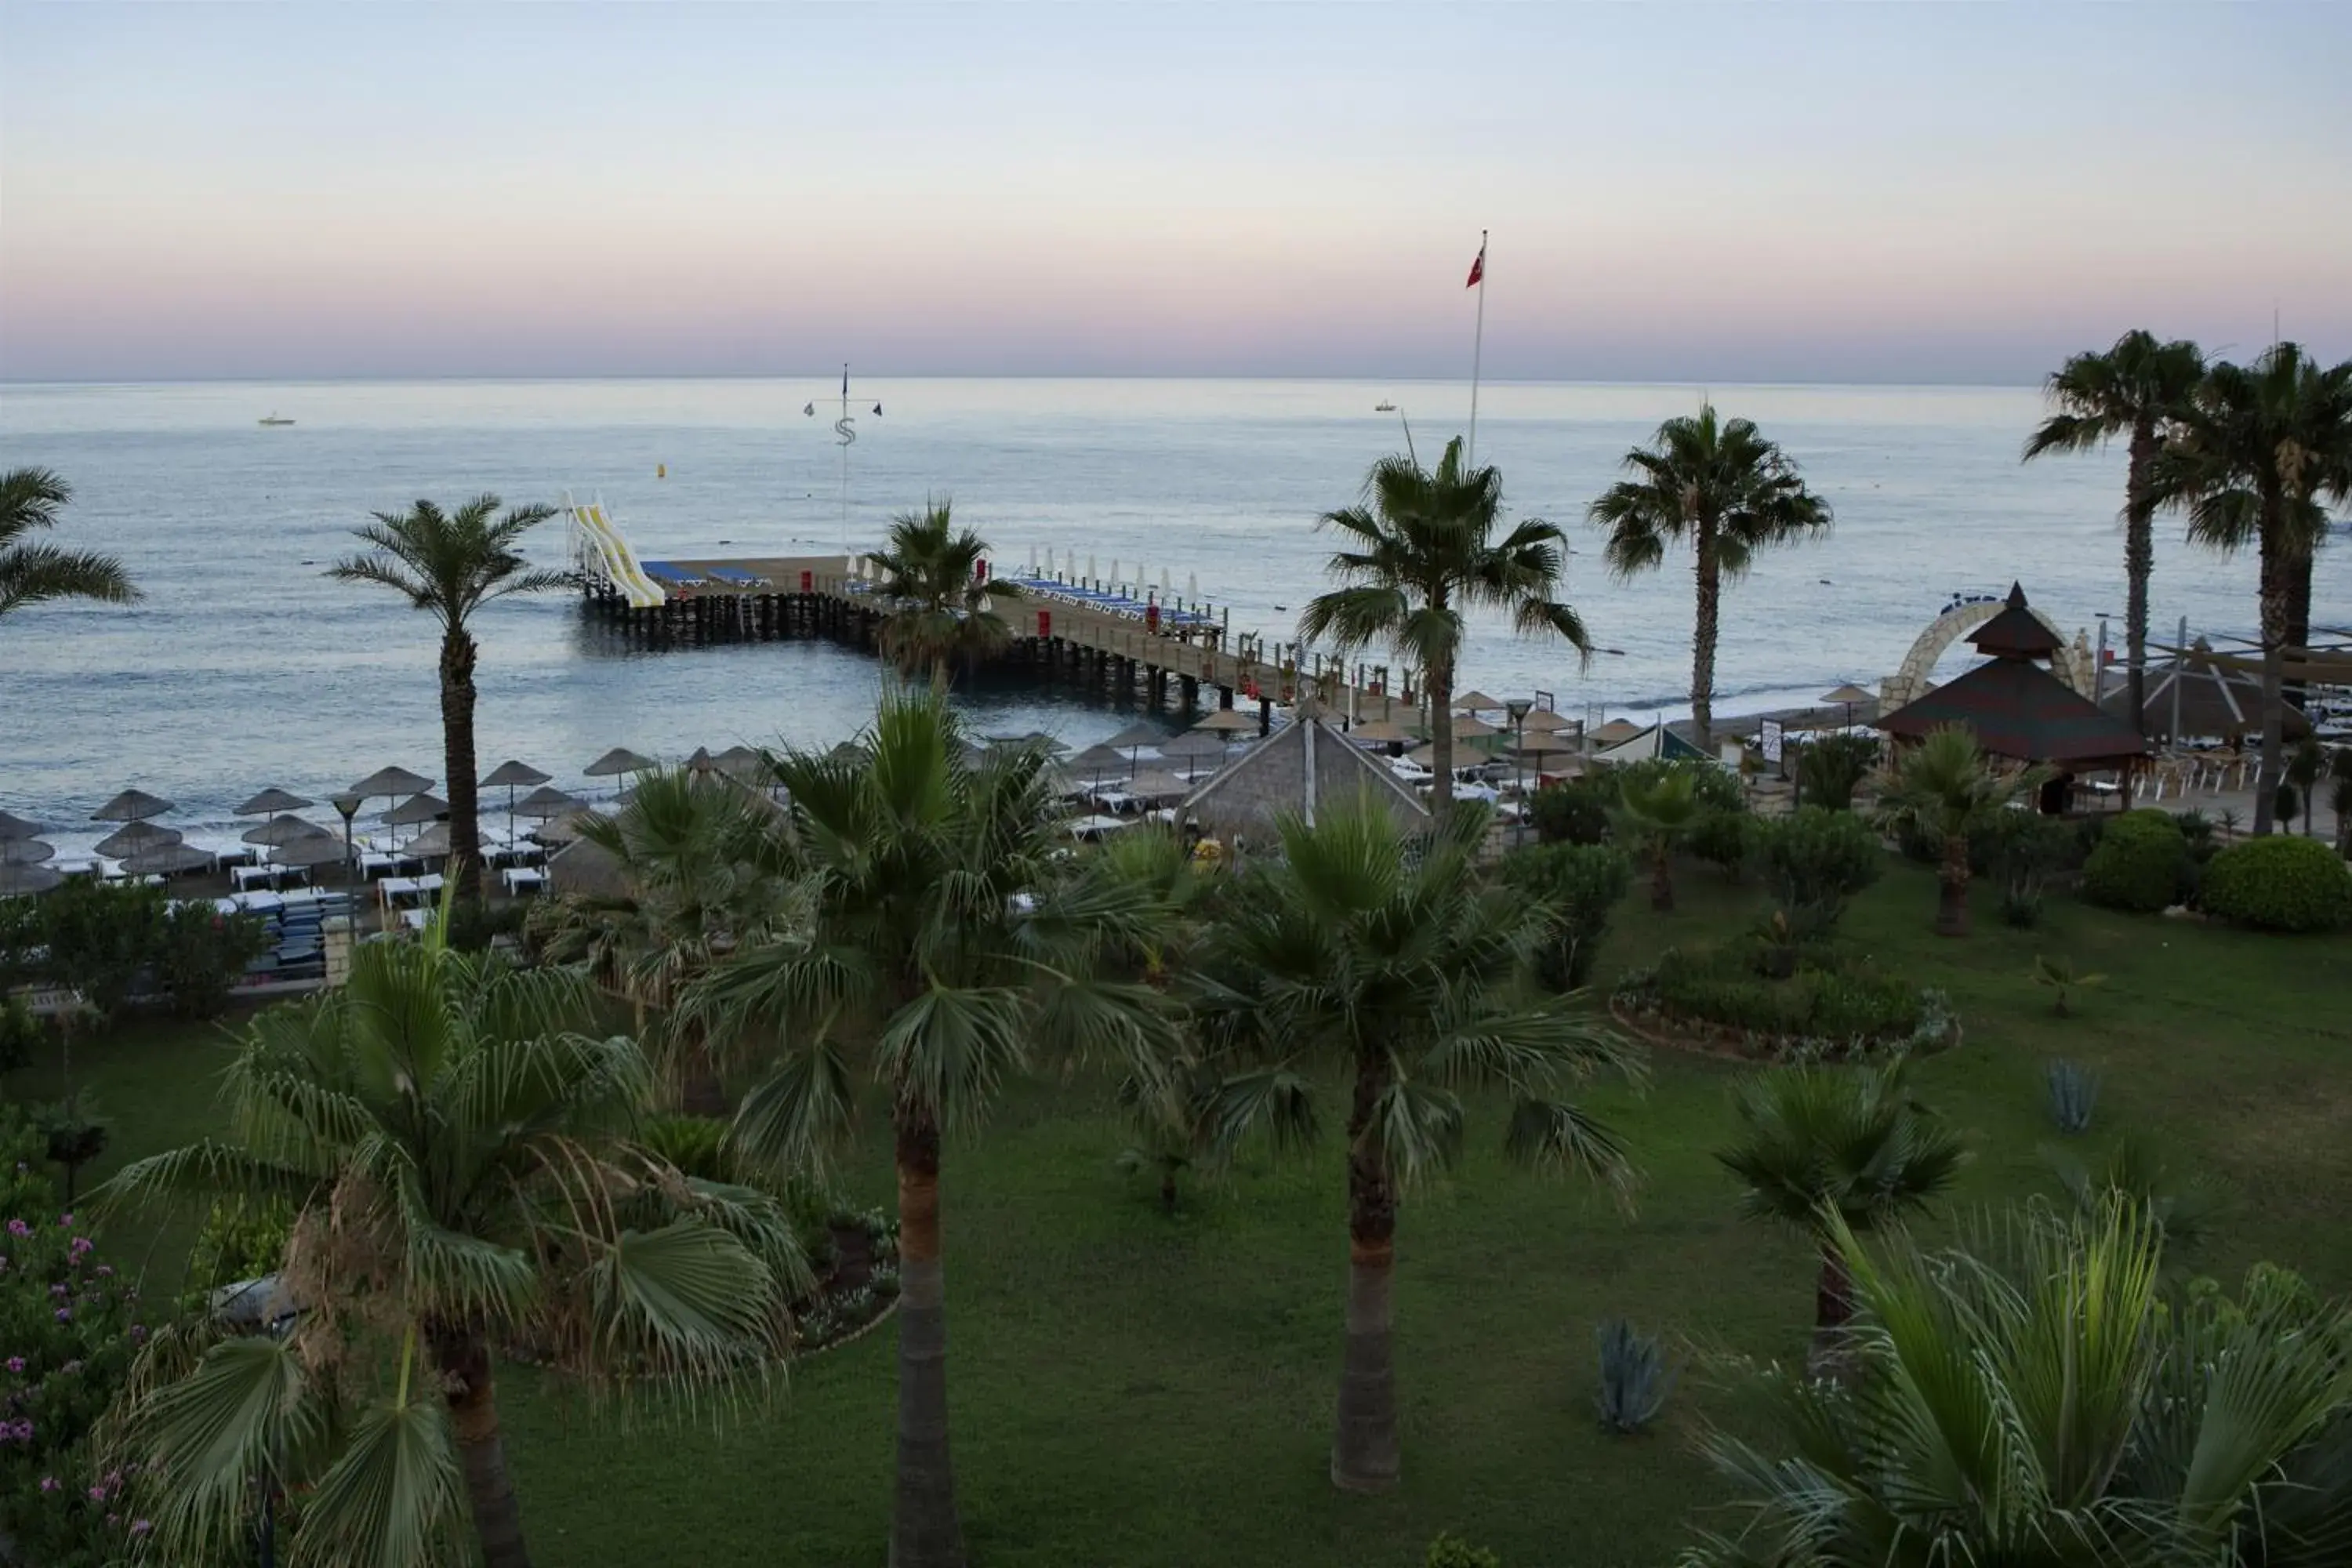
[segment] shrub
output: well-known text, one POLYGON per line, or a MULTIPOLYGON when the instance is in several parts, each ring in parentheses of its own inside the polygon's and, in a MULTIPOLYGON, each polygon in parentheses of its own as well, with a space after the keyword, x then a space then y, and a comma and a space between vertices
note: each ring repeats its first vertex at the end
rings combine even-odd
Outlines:
POLYGON ((1442 1533, 1431 1542, 1424 1559, 1423 1568, 1503 1568, 1502 1560, 1498 1554, 1489 1550, 1476 1546, 1447 1532, 1442 1533))
POLYGON ((2044 1079, 2051 1118, 2063 1134, 2075 1135, 2086 1131, 2093 1118, 2100 1088, 2099 1076, 2070 1060, 2061 1058, 2051 1061, 2044 1079))
POLYGON ((46 1033, 43 1026, 21 999, 14 996, 0 996, 0 1073, 15 1070, 26 1065, 44 1044, 46 1033))
POLYGON ((225 1286, 269 1276, 281 1268, 296 1216, 296 1207, 281 1194, 266 1199, 226 1198, 215 1201, 190 1252, 187 1279, 194 1289, 207 1292, 225 1286))
POLYGON ((1709 810, 1743 811, 1747 805, 1738 775, 1711 761, 1658 759, 1625 763, 1612 769, 1616 791, 1621 796, 1630 784, 1645 788, 1667 777, 1686 776, 1691 780, 1692 794, 1697 805, 1709 810))
POLYGON ((2129 912, 2156 913, 2173 904, 2180 895, 2189 858, 2186 840, 2170 814, 2153 808, 2129 811, 2111 820, 2084 864, 2082 885, 2084 896, 2092 902, 2129 912))
POLYGON ((93 1456, 90 1432, 121 1390, 137 1346, 147 1336, 134 1290, 100 1258, 74 1215, 59 1213, 54 1190, 37 1169, 41 1139, 10 1110, 0 1108, 0 1211, 6 1224, 0 1244, 8 1266, 0 1271, 0 1533, 14 1539, 16 1560, 57 1568, 94 1568, 129 1559, 142 1531, 142 1522, 110 1508, 127 1479, 121 1470, 101 1470, 93 1456))
POLYGON ((1598 845, 1608 837, 1608 811, 1616 797, 1612 783, 1601 774, 1562 781, 1541 788, 1535 795, 1528 810, 1542 844, 1598 845))
POLYGON ((1560 843, 1533 846, 1510 853, 1501 864, 1505 883, 1523 890, 1549 912, 1552 923, 1549 938, 1537 954, 1538 974, 1545 987, 1557 991, 1575 990, 1587 984, 1608 928, 1610 914, 1629 889, 1633 870, 1622 853, 1609 846, 1560 843))
POLYGON ((1756 823, 1754 835, 1769 887, 1784 909, 1793 910, 1815 909, 1834 913, 1847 899, 1873 884, 1882 871, 1885 858, 1877 835, 1853 813, 1808 805, 1780 821, 1756 823))
POLYGON ((1737 879, 1748 857, 1754 818, 1744 809, 1709 808, 1699 816, 1687 836, 1686 842, 1690 854, 1718 868, 1727 877, 1737 879))
POLYGON ((173 1010, 184 1018, 202 1019, 217 1016, 227 1005, 234 984, 269 943, 266 926, 257 917, 247 914, 224 916, 203 905, 183 904, 169 908, 161 925, 156 960, 159 979, 171 996, 173 1010))
POLYGON ((2201 890, 2203 908, 2217 917, 2260 929, 2286 931, 2332 931, 2352 924, 2352 870, 2326 846, 2316 840, 2283 834, 2244 841, 2219 852, 2205 868, 2201 890))
POLYGON ((161 889, 72 879, 42 898, 43 936, 48 951, 45 968, 52 977, 75 989, 103 1021, 117 1016, 160 951, 166 905, 161 889))
POLYGON ((1801 749, 1797 770, 1800 800, 1834 812, 1850 810, 1856 789, 1880 763, 1881 745, 1876 737, 1855 733, 1826 736, 1801 749))
POLYGON ((1675 1379, 1656 1340, 1637 1334, 1625 1320, 1607 1321, 1597 1331, 1601 1383, 1595 1403, 1604 1430, 1628 1436, 1643 1430, 1662 1411, 1675 1379))
POLYGON ((740 1179, 740 1166, 729 1136, 730 1124, 722 1119, 690 1115, 671 1115, 649 1119, 642 1127, 637 1139, 646 1150, 671 1164, 687 1176, 717 1182, 734 1183, 740 1179))
POLYGON ((1616 994, 1622 999, 1655 1009, 1673 1020, 1736 1031, 1780 1054, 1801 1046, 1807 1054, 1852 1054, 1943 1033, 1949 1022, 1931 994, 1864 965, 1816 952, 1801 953, 1795 973, 1783 980, 1767 976, 1771 949, 1753 942, 1746 945, 1666 950, 1653 971, 1628 978, 1616 994))

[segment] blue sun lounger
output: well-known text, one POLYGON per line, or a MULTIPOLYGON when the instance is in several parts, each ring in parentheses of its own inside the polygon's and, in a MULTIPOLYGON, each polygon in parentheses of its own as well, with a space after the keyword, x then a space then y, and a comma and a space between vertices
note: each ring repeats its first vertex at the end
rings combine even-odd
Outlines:
POLYGON ((709 568, 706 574, 711 580, 732 586, 748 588, 771 586, 770 580, 741 568, 709 568))
POLYGON ((699 574, 689 572, 670 563, 659 561, 642 561, 640 566, 645 574, 665 588, 697 586, 706 580, 699 574))

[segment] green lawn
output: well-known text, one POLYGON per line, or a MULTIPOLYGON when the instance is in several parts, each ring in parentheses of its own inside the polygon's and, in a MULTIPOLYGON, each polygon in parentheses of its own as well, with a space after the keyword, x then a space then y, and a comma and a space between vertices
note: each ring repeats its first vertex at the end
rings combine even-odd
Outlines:
MULTIPOLYGON (((1008 1101, 982 1140, 951 1149, 946 1173, 955 1438, 973 1561, 992 1568, 1115 1564, 1405 1568, 1444 1528, 1495 1546, 1513 1567, 1664 1563, 1719 1489, 1691 1447, 1700 1421, 1737 1411, 1721 1375, 1694 1368, 1660 1431, 1634 1441, 1601 1437, 1591 1418, 1592 1325, 1620 1313, 1697 1356, 1800 1354, 1811 1302, 1809 1262, 1797 1241, 1734 1219, 1731 1187, 1708 1158, 1727 1131, 1727 1064, 1662 1056, 1646 1098, 1613 1089, 1592 1097, 1631 1138, 1647 1178, 1634 1215, 1504 1165, 1493 1108, 1477 1121, 1472 1157, 1450 1183, 1410 1199, 1399 1233, 1398 1343, 1406 1481, 1386 1499, 1337 1497, 1324 1475, 1339 1341, 1345 1247, 1337 1150, 1278 1168, 1261 1162, 1200 1193, 1174 1220, 1111 1162, 1123 1142, 1092 1084, 1044 1086, 1008 1101)), ((2194 1264, 2225 1276, 2263 1257, 2294 1266, 2334 1291, 2352 1281, 2352 940, 2267 938, 2053 903, 2046 930, 2014 933, 1989 918, 1962 943, 1927 935, 1932 882, 1903 867, 1855 904, 1844 930, 1882 963, 1951 992, 1968 1030, 1964 1047, 1922 1064, 1920 1091, 1973 1137, 1963 1204, 1996 1202, 2045 1188, 2042 1064, 2066 1054, 2105 1075, 2093 1146, 2128 1125, 2158 1135, 2173 1159, 2224 1191, 2229 1218, 2194 1264), (2027 974, 2037 952, 2109 976, 2062 1021, 2027 974)), ((537 1561, 552 1568, 658 1562, 819 1568, 883 1563, 894 1405, 892 1339, 887 1331, 798 1367, 782 1410, 721 1428, 625 1427, 519 1373, 508 1377, 508 1430, 537 1561)), ((141 1152, 205 1125, 218 1047, 172 1031, 130 1034, 90 1049, 87 1075, 118 1122, 116 1153, 141 1152)), ((1603 970, 1753 919, 1759 900, 1694 867, 1682 875, 1685 911, 1662 921, 1628 903, 1603 970)), ((879 1147, 848 1178, 860 1202, 888 1195, 879 1147)))

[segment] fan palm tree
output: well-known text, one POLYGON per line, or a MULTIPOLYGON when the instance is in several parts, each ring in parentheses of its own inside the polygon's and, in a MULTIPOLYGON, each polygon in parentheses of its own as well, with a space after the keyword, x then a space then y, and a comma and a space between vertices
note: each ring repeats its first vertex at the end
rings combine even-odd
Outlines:
POLYGON ((117 558, 93 552, 72 552, 27 541, 33 531, 51 529, 72 495, 69 485, 54 472, 39 467, 26 467, 0 473, 0 618, 32 605, 70 596, 119 604, 135 601, 142 595, 117 558))
POLYGON ((677 1004, 688 988, 745 942, 758 940, 775 922, 793 919, 795 889, 776 847, 777 810, 764 798, 719 773, 681 769, 643 774, 618 814, 581 817, 580 838, 611 859, 611 875, 595 888, 535 902, 529 921, 550 962, 582 964, 598 986, 630 1002, 639 1037, 670 1046, 683 1108, 690 1115, 716 1115, 727 1110, 709 1039, 677 1004), (649 1010, 659 1021, 649 1030, 649 1010))
POLYGON ((1877 819, 1889 831, 1916 833, 1939 850, 1939 905, 1934 929, 1943 936, 1966 936, 1969 928, 1969 835, 2040 784, 2042 775, 2036 769, 2005 774, 1996 770, 1966 727, 1947 726, 1932 731, 1916 745, 1900 751, 1882 775, 1877 819))
POLYGON ((1836 1226, 1859 1231, 1886 1225, 1947 1191, 1967 1158, 1961 1139, 1912 1098, 1900 1061, 1883 1068, 1790 1066, 1742 1079, 1735 1094, 1738 1140, 1714 1157, 1742 1184, 1741 1213, 1791 1226, 1814 1240, 1820 1258, 1811 1365, 1817 1373, 1839 1365, 1853 1309, 1852 1287, 1836 1226))
POLYGON ((1147 948, 1158 907, 1135 883, 1096 876, 1090 859, 1075 858, 1042 752, 1005 747, 973 763, 942 692, 887 696, 861 746, 777 757, 773 772, 791 797, 778 843, 807 900, 802 919, 740 952, 697 987, 688 1007, 721 1028, 759 1027, 782 1040, 780 1066, 746 1098, 735 1122, 738 1147, 788 1172, 819 1165, 855 1125, 860 1076, 878 1080, 894 1148, 902 1258, 897 1470, 890 1553, 898 1568, 950 1568, 965 1561, 948 1439, 941 1182, 943 1135, 978 1125, 1002 1085, 1045 1052, 1115 1057, 1129 1074, 1160 1082, 1170 1039, 1160 993, 1142 982, 1106 976, 1107 954, 1147 948))
POLYGON ((1441 816, 1451 807, 1454 746, 1451 709, 1467 611, 1482 607, 1502 612, 1522 635, 1556 634, 1589 658, 1591 641, 1576 610, 1558 599, 1568 551, 1558 527, 1533 518, 1521 521, 1498 539, 1503 504, 1501 477, 1494 467, 1465 468, 1462 440, 1450 441, 1435 470, 1424 469, 1410 456, 1391 456, 1372 466, 1364 486, 1365 503, 1324 514, 1318 526, 1342 534, 1347 547, 1332 553, 1326 569, 1343 585, 1311 600, 1298 622, 1302 645, 1329 639, 1342 653, 1385 642, 1421 668, 1432 713, 1433 806, 1441 816))
POLYGON ((419 942, 362 944, 346 984, 316 1001, 269 1010, 249 1026, 229 1074, 230 1135, 134 1163, 108 1185, 110 1202, 184 1194, 287 1199, 299 1206, 284 1276, 303 1313, 290 1334, 177 1347, 185 1376, 160 1376, 131 1414, 128 1445, 144 1465, 169 1560, 194 1562, 236 1535, 258 1486, 313 1488, 294 1554, 338 1562, 424 1563, 426 1543, 470 1527, 488 1568, 523 1568, 529 1560, 499 1427, 492 1358, 503 1341, 527 1338, 562 1365, 637 1387, 748 1388, 764 1382, 788 1344, 787 1302, 808 1277, 782 1207, 762 1193, 688 1180, 629 1140, 647 1089, 648 1068, 634 1041, 573 1033, 589 998, 578 976, 457 952, 445 943, 446 904, 419 942), (368 1394, 372 1373, 388 1363, 394 1388, 368 1394))
POLYGON ((1263 1129, 1281 1146, 1311 1139, 1319 1122, 1320 1075, 1336 1070, 1345 1100, 1349 1280, 1344 1355, 1331 1463, 1334 1484, 1353 1491, 1394 1486, 1400 1470, 1392 1351, 1392 1284, 1398 1206, 1408 1191, 1455 1162, 1465 1139, 1465 1089, 1499 1088, 1513 1099, 1506 1149, 1537 1166, 1581 1172, 1623 1191, 1631 1180, 1625 1152, 1615 1135, 1574 1105, 1549 1097, 1563 1085, 1606 1070, 1637 1075, 1638 1060, 1621 1039, 1562 1001, 1527 985, 1524 973, 1549 928, 1546 910, 1481 876, 1475 862, 1489 822, 1484 809, 1465 805, 1448 815, 1422 855, 1410 857, 1400 828, 1376 802, 1360 799, 1281 822, 1282 860, 1237 887, 1205 954, 1195 1001, 1200 1026, 1220 1059, 1251 1063, 1227 1075, 1208 1118, 1220 1148, 1263 1129))
POLYGON ((2071 356, 2045 383, 2046 398, 2055 410, 2029 438, 2021 455, 2028 461, 2048 453, 2091 451, 2119 437, 2127 440, 2126 491, 2126 655, 2131 711, 2136 728, 2143 726, 2149 584, 2153 567, 2153 519, 2158 501, 2155 468, 2164 437, 2187 407, 2204 374, 2203 354, 2196 343, 2183 340, 2165 342, 2141 329, 2127 332, 2105 353, 2088 352, 2071 356))
POLYGON ((1618 802, 1610 814, 1619 837, 1633 847, 1651 874, 1651 904, 1655 912, 1671 912, 1675 906, 1671 873, 1671 855, 1696 826, 1706 810, 1696 793, 1696 777, 1686 768, 1675 767, 1641 775, 1628 775, 1620 786, 1618 802))
POLYGON ((2224 362, 2211 366, 2156 464, 2154 486, 2160 500, 2186 510, 2191 540, 2229 553, 2252 545, 2259 552, 2261 633, 2264 654, 2261 764, 2256 784, 2254 833, 2271 832, 2284 763, 2282 666, 2285 649, 2307 640, 2311 558, 2326 532, 2323 500, 2352 497, 2352 361, 2324 370, 2295 343, 2274 344, 2246 368, 2224 362))
POLYGON ((524 532, 554 516, 554 509, 539 504, 501 510, 499 498, 486 493, 451 511, 420 499, 407 513, 375 513, 373 521, 353 531, 374 553, 346 558, 327 574, 339 581, 380 584, 400 594, 416 609, 433 614, 442 627, 439 671, 451 861, 457 868, 460 889, 470 899, 479 891, 480 858, 474 727, 478 646, 468 625, 475 612, 501 596, 561 588, 570 581, 564 573, 533 569, 516 549, 524 532))
POLYGON ((956 660, 980 658, 1002 647, 1011 633, 997 607, 1020 601, 1018 589, 982 574, 990 545, 972 529, 953 527, 950 501, 945 499, 894 519, 886 546, 872 556, 880 574, 879 595, 891 605, 879 631, 882 652, 904 676, 928 672, 935 684, 944 685, 956 660))
POLYGON ((1710 750, 1713 689, 1722 584, 1746 574, 1759 550, 1826 533, 1832 523, 1832 507, 1805 487, 1795 462, 1746 418, 1720 422, 1711 403, 1696 416, 1669 419, 1658 427, 1651 447, 1631 449, 1623 465, 1637 477, 1617 483, 1589 506, 1590 520, 1609 531, 1605 554, 1612 571, 1622 580, 1661 566, 1669 543, 1687 541, 1693 549, 1696 599, 1691 697, 1699 747, 1710 750))
POLYGON ((1969 1247, 1934 1253, 1899 1236, 1874 1258, 1842 1223, 1830 1227, 1860 1302, 1848 1385, 1772 1377, 1774 1442, 1713 1436, 1708 1453, 1736 1489, 1742 1528, 1707 1537, 1683 1556, 1684 1568, 1843 1568, 1845 1564, 2000 1564, 2003 1568, 2130 1568, 2181 1563, 2221 1568, 2326 1568, 2352 1558, 2352 1312, 2278 1270, 2256 1268, 2237 1301, 2217 1292, 2172 1297, 2162 1288, 2162 1231, 2143 1210, 2116 1200, 2083 1217, 2034 1211, 1980 1226, 1969 1247))

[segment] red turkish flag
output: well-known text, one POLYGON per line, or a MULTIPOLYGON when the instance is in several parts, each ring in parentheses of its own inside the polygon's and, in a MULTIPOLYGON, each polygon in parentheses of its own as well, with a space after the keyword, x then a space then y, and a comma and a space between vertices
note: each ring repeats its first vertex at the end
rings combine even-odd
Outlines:
POLYGON ((1479 286, 1483 279, 1485 247, 1484 243, 1470 269, 1465 289, 1479 286))

